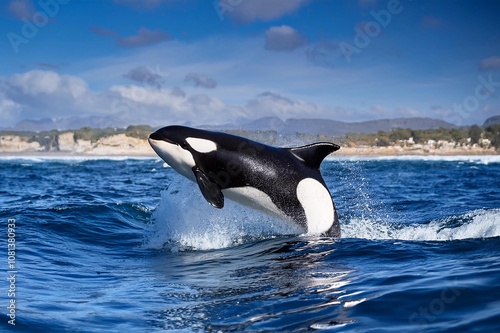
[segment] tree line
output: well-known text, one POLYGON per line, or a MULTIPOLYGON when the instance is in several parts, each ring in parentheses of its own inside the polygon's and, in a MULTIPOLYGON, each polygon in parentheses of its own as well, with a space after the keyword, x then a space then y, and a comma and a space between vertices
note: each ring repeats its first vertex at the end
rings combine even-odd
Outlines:
MULTIPOLYGON (((363 134, 349 133, 342 137, 333 137, 320 134, 315 135, 302 133, 283 135, 271 130, 260 131, 236 130, 229 130, 225 132, 238 135, 269 144, 280 146, 289 144, 308 143, 319 141, 332 141, 347 145, 352 144, 372 146, 390 146, 411 138, 415 144, 425 144, 430 140, 438 141, 442 140, 462 144, 478 144, 483 139, 489 139, 493 147, 500 151, 500 124, 490 125, 491 126, 482 127, 475 125, 469 127, 448 129, 443 128, 423 130, 418 130, 398 128, 390 131, 381 131, 371 134, 363 134)), ((37 142, 48 149, 58 149, 58 135, 69 132, 73 132, 74 140, 86 140, 94 143, 104 137, 119 134, 124 134, 128 136, 143 139, 147 139, 154 130, 150 125, 133 125, 126 128, 96 128, 84 127, 77 130, 60 131, 56 130, 37 132, 0 131, 0 135, 15 135, 27 138, 29 142, 37 142)))
POLYGON ((429 140, 440 141, 440 140, 462 144, 466 143, 475 144, 480 144, 483 138, 491 141, 491 145, 497 149, 500 149, 500 124, 484 127, 474 125, 467 128, 459 128, 447 129, 443 128, 423 130, 418 130, 398 128, 390 131, 380 131, 375 134, 359 134, 349 133, 342 139, 348 142, 353 142, 357 144, 362 144, 370 146, 389 146, 408 139, 412 137, 415 144, 426 144, 429 140))

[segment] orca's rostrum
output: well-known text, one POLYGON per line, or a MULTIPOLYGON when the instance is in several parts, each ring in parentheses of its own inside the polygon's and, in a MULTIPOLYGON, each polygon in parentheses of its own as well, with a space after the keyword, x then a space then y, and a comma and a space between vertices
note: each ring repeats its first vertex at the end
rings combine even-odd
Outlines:
POLYGON ((223 208, 225 197, 240 203, 278 216, 296 223, 304 228, 308 234, 319 234, 334 237, 340 237, 340 229, 336 208, 319 170, 320 164, 326 156, 340 148, 337 144, 326 142, 320 142, 300 147, 288 148, 273 147, 245 138, 225 133, 208 131, 181 126, 167 126, 151 134, 149 138, 149 143, 157 154, 169 165, 180 174, 197 183, 205 199, 215 208, 223 208))

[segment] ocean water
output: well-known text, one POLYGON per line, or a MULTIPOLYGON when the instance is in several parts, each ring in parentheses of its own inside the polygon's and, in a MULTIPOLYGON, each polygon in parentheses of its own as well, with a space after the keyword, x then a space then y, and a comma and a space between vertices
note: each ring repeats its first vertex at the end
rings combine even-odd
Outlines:
POLYGON ((337 205, 342 227, 342 238, 337 240, 303 235, 297 227, 229 202, 223 210, 212 208, 202 198, 195 184, 183 179, 157 159, 0 157, 0 253, 2 272, 0 287, 0 332, 498 332, 500 328, 500 158, 496 156, 470 157, 331 158, 322 164, 322 173, 337 205))

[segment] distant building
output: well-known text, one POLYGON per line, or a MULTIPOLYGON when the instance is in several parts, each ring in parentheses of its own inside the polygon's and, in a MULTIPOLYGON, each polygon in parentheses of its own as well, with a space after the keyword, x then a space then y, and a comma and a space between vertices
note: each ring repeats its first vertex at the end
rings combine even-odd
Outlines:
POLYGON ((482 139, 478 142, 484 147, 485 146, 490 146, 491 144, 491 140, 487 139, 482 139))

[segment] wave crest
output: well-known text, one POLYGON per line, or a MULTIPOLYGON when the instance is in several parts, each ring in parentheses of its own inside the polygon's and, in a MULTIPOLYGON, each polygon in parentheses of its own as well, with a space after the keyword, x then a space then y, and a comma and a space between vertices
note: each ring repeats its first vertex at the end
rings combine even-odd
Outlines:
POLYGON ((426 224, 416 224, 408 225, 387 223, 379 220, 373 220, 365 218, 353 218, 347 223, 341 223, 342 238, 383 239, 425 241, 442 241, 466 239, 488 238, 500 236, 500 209, 478 209, 460 216, 453 216, 438 220, 432 221, 426 224))
POLYGON ((325 160, 332 161, 402 161, 422 161, 445 162, 461 162, 487 165, 493 163, 500 163, 500 155, 402 155, 362 156, 345 156, 336 157, 331 155, 325 160))

